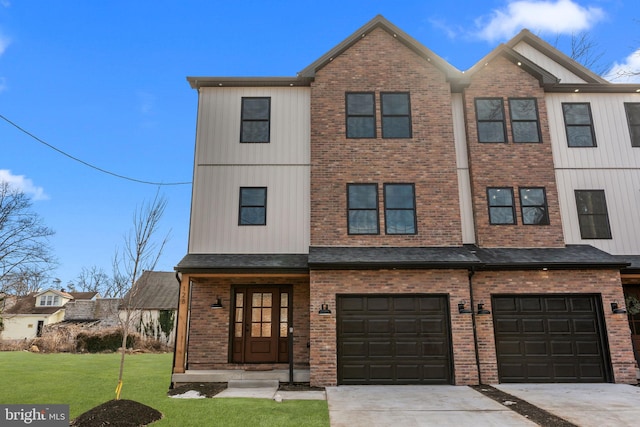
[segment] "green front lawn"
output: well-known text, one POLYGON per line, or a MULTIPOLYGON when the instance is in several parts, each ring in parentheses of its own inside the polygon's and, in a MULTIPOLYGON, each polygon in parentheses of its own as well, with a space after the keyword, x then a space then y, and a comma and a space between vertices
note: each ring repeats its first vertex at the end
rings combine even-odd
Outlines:
MULTIPOLYGON (((183 399, 169 398, 166 393, 170 385, 172 354, 138 354, 126 356, 124 377, 121 398, 140 402, 163 412, 164 418, 152 426, 329 426, 329 419, 326 401, 286 401, 279 403, 265 399, 183 399)), ((120 356, 115 354, 39 354, 18 351, 14 352, 0 352, 0 404, 70 404, 70 415, 72 419, 100 404, 115 398, 120 356)))

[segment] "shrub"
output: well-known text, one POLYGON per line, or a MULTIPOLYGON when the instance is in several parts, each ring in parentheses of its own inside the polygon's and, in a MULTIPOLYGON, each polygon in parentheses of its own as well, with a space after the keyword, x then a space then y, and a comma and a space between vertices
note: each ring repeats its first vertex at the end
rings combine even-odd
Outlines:
MULTIPOLYGON (((101 352, 110 351, 115 352, 121 347, 122 341, 122 334, 121 330, 115 329, 110 329, 112 330, 101 331, 94 333, 83 332, 78 334, 76 338, 76 351, 81 352, 97 353, 101 352)), ((126 348, 133 348, 138 339, 137 335, 129 334, 127 338, 126 348)))

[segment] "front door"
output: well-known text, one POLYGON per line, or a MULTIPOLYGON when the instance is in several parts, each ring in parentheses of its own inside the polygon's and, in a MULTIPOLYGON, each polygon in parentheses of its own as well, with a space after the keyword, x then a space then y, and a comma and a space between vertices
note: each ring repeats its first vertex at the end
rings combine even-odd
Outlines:
POLYGON ((249 286, 234 288, 234 297, 232 339, 232 363, 281 363, 288 362, 288 332, 290 313, 291 289, 287 286, 249 286))

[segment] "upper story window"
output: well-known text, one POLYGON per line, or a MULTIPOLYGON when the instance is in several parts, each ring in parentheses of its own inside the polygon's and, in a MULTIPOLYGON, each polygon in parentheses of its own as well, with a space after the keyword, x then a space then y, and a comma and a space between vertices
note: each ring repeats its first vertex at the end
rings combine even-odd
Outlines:
POLYGON ((589 103, 562 103, 563 114, 564 116, 567 139, 569 147, 596 147, 596 142, 591 111, 589 103))
POLYGON ((512 135, 514 143, 537 143, 541 142, 537 102, 535 98, 511 98, 509 101, 509 108, 511 119, 512 135))
POLYGON ((241 128, 240 143, 270 143, 270 103, 271 99, 268 97, 243 97, 241 111, 241 128))
POLYGON ((346 93, 346 120, 347 138, 376 138, 375 112, 375 98, 374 93, 346 93))
POLYGON ((347 184, 348 225, 348 234, 379 234, 378 194, 378 188, 377 184, 347 184))
POLYGON ((59 306, 60 304, 60 300, 59 296, 55 295, 44 295, 40 297, 40 306, 59 306))
POLYGON ((505 116, 502 98, 476 98, 475 102, 478 136, 478 141, 484 143, 506 143, 506 137, 505 116))
POLYGON ((632 147, 640 147, 640 103, 624 103, 625 107, 631 140, 632 147))
POLYGON ((410 102, 409 93, 381 93, 382 134, 382 138, 411 138, 412 134, 411 125, 410 102))
POLYGON ((582 239, 612 239, 604 190, 575 190, 576 205, 577 209, 580 231, 582 239))
POLYGON ((520 188, 519 191, 521 208, 522 222, 526 225, 549 225, 548 209, 545 188, 520 188))
POLYGON ((415 200, 415 190, 413 184, 384 184, 384 191, 385 217, 386 230, 386 234, 417 234, 415 200))
POLYGON ((487 196, 488 200, 490 224, 495 225, 516 224, 515 206, 514 204, 513 189, 510 187, 495 187, 493 188, 487 188, 487 196))
POLYGON ((239 225, 266 225, 266 211, 267 191, 267 187, 240 187, 239 210, 239 225))

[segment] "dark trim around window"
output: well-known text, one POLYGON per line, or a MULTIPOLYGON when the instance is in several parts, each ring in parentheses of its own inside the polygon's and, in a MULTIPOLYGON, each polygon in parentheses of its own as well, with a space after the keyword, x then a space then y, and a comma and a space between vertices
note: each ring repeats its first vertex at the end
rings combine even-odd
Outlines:
POLYGON ((412 138, 412 133, 411 108, 410 103, 410 96, 408 92, 382 92, 380 95, 381 102, 382 134, 382 138, 412 138))
POLYGON ((590 103, 562 103, 562 107, 565 125, 566 135, 568 147, 597 147, 590 103))
POLYGON ((240 143, 270 143, 270 111, 271 97, 242 97, 241 106, 241 118, 240 143))
POLYGON ((247 225, 266 225, 267 191, 267 187, 240 187, 239 202, 239 210, 238 225, 244 226, 247 225))
POLYGON ((540 128, 538 108, 536 98, 509 98, 509 109, 511 121, 512 139, 514 143, 542 143, 540 128))
POLYGON ((640 147, 640 103, 624 103, 627 119, 632 147, 640 147))
POLYGON ((379 234, 379 215, 378 184, 347 184, 347 222, 349 235, 375 235, 379 234))
POLYGON ((347 92, 345 95, 345 102, 346 138, 376 138, 376 122, 375 92, 347 92))
POLYGON ((577 211, 581 237, 583 239, 610 239, 612 238, 604 190, 574 190, 575 194, 577 211))
POLYGON ((384 185, 385 228, 386 234, 399 235, 413 235, 417 234, 417 228, 415 190, 415 184, 410 184, 394 183, 392 184, 388 183, 384 185))
POLYGON ((504 104, 502 98, 477 98, 474 100, 477 126, 478 142, 483 143, 507 143, 504 104))
POLYGON ((525 225, 550 225, 548 210, 548 207, 545 188, 543 187, 520 187, 519 192, 522 222, 525 225))
POLYGON ((487 187, 487 193, 488 207, 489 221, 491 225, 513 225, 517 224, 513 188, 511 187, 487 187))

